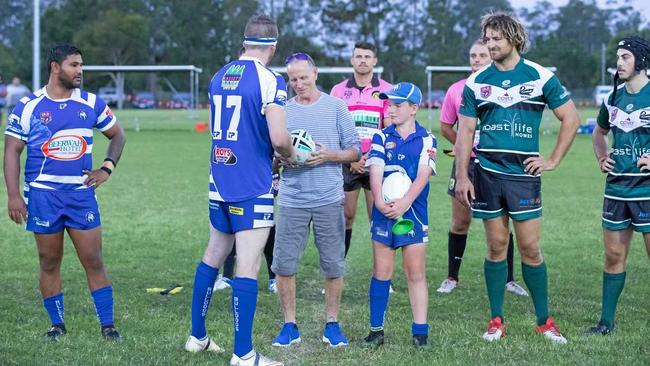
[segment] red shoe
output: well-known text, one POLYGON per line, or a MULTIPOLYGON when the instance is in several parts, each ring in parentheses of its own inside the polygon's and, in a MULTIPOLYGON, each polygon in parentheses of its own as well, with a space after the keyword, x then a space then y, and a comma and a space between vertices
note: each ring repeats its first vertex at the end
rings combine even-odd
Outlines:
POLYGON ((486 331, 483 335, 482 338, 488 341, 494 341, 499 340, 505 336, 505 332, 506 328, 505 324, 502 323, 501 317, 497 316, 491 320, 486 331))
POLYGON ((535 333, 539 333, 543 334, 546 338, 551 340, 559 344, 566 344, 567 342, 566 338, 561 335, 559 329, 552 318, 549 316, 545 324, 540 326, 538 325, 535 326, 535 333))

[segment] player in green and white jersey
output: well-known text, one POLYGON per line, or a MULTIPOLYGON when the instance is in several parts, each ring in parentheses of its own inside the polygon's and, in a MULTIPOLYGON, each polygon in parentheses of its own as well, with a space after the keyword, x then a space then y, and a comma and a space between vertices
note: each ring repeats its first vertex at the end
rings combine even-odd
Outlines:
POLYGON ((617 72, 615 76, 615 88, 602 105, 593 134, 594 151, 602 172, 607 173, 602 219, 605 254, 603 281, 601 318, 597 325, 587 330, 587 334, 609 334, 613 329, 617 302, 624 286, 626 274, 625 269, 627 256, 634 230, 642 233, 648 254, 650 257, 650 85, 647 73, 650 55, 650 42, 639 37, 629 37, 621 40, 617 46, 617 72), (612 150, 608 149, 608 135, 611 131, 613 138, 612 150), (618 79, 625 82, 620 86, 616 86, 618 79))
POLYGON ((467 206, 471 206, 473 217, 483 219, 488 247, 484 268, 492 319, 482 337, 489 341, 501 339, 505 332, 503 313, 504 291, 507 274, 506 258, 510 217, 512 219, 522 260, 522 274, 533 301, 537 318, 535 331, 558 343, 566 343, 548 312, 548 283, 546 266, 539 247, 541 227, 541 172, 555 169, 569 149, 579 124, 579 117, 568 93, 553 73, 537 64, 521 57, 520 53, 526 50, 527 38, 526 30, 514 15, 499 12, 486 15, 482 20, 482 33, 493 61, 467 79, 461 103, 456 164, 456 197, 467 206), (556 145, 548 159, 539 154, 539 127, 545 106, 549 107, 562 123, 556 145), (476 168, 474 185, 468 178, 468 165, 477 119, 480 119, 480 141, 477 147, 478 166, 476 168))

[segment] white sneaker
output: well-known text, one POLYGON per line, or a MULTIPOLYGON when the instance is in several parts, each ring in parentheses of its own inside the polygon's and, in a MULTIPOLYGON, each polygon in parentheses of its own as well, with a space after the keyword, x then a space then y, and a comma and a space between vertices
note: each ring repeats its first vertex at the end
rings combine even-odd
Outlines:
POLYGON ((395 293, 395 290, 393 288, 392 283, 389 288, 389 294, 391 294, 395 293))
POLYGON ((269 279, 267 288, 268 292, 275 293, 277 293, 277 283, 275 279, 269 279))
POLYGON ((264 356, 253 350, 248 354, 242 358, 241 358, 234 354, 233 354, 229 364, 232 366, 284 366, 284 363, 272 360, 264 356))
POLYGON ((511 292, 517 295, 522 296, 529 296, 526 290, 517 283, 515 281, 511 281, 506 283, 506 291, 511 292))
POLYGON ((449 293, 458 286, 458 281, 454 280, 453 278, 449 277, 442 282, 440 286, 436 291, 440 293, 449 293))
POLYGON ((200 340, 193 336, 190 336, 186 342, 185 346, 185 350, 189 352, 193 352, 194 353, 204 351, 208 352, 223 353, 224 349, 220 347, 215 343, 207 336, 204 340, 200 340))
POLYGON ((232 280, 228 278, 220 276, 219 277, 215 283, 213 289, 213 291, 218 291, 231 288, 231 284, 232 280))

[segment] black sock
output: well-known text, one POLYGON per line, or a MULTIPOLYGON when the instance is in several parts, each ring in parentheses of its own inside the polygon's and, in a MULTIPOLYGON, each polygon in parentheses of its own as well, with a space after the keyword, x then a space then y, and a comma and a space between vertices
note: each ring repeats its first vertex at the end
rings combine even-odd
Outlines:
POLYGON ((347 257, 347 254, 349 250, 351 241, 351 237, 352 229, 346 229, 345 232, 345 257, 347 257))
POLYGON ((264 253, 266 261, 269 280, 275 279, 275 274, 272 272, 271 268, 273 261, 273 254, 275 239, 275 225, 271 229, 271 230, 264 249, 264 253))
POLYGON ((222 276, 229 279, 233 280, 234 267, 235 263, 236 255, 235 245, 233 243, 233 248, 231 252, 228 257, 227 257, 223 266, 222 276))
POLYGON ((458 277, 459 271, 466 246, 467 238, 467 234, 457 234, 450 232, 448 234, 448 276, 458 281, 458 277))
POLYGON ((513 263, 514 251, 514 240, 512 232, 509 235, 509 242, 507 252, 507 264, 508 268, 507 281, 508 282, 514 281, 514 273, 513 275, 514 267, 513 263))

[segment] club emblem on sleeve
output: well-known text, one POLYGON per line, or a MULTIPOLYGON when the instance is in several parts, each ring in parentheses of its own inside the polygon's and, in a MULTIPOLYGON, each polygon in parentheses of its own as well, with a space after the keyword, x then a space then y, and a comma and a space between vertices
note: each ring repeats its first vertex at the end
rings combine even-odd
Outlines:
POLYGON ((40 121, 44 124, 48 124, 52 119, 52 114, 50 111, 40 112, 40 121))
POLYGON ((488 85, 480 88, 480 92, 481 98, 488 98, 491 94, 491 87, 492 86, 488 85))

